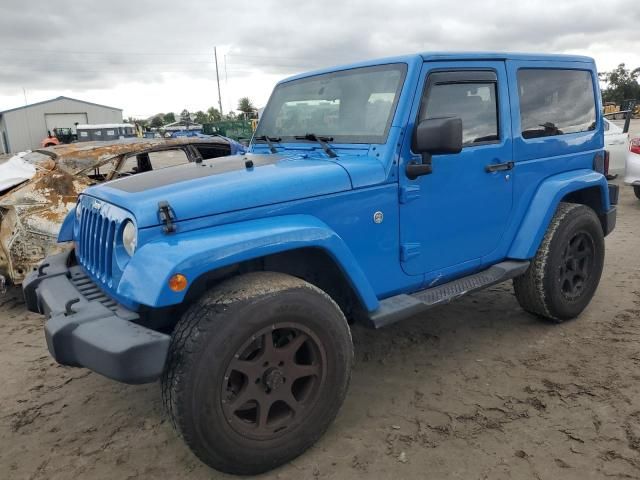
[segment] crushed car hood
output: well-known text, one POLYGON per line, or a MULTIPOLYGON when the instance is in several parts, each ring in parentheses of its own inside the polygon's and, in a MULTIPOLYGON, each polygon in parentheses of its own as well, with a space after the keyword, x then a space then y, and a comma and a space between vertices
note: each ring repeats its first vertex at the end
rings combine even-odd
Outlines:
POLYGON ((27 181, 0 197, 0 274, 7 275, 16 284, 21 283, 25 275, 36 267, 46 255, 52 255, 61 252, 70 246, 62 244, 57 244, 56 240, 60 225, 68 213, 76 204, 77 192, 84 190, 89 184, 89 180, 84 177, 75 177, 66 172, 57 169, 52 171, 37 171, 31 180, 27 181))
POLYGON ((158 202, 168 201, 178 221, 250 208, 350 190, 352 185, 348 171, 337 162, 318 158, 310 158, 306 155, 247 154, 219 158, 153 171, 113 181, 87 189, 85 193, 131 211, 140 229, 160 224, 158 213, 158 202))
POLYGON ((21 221, 25 227, 32 231, 55 238, 62 222, 70 209, 75 205, 78 192, 83 190, 89 186, 89 180, 83 177, 75 177, 63 171, 55 170, 50 172, 37 173, 31 180, 0 198, 0 208, 14 208, 18 213, 21 221))

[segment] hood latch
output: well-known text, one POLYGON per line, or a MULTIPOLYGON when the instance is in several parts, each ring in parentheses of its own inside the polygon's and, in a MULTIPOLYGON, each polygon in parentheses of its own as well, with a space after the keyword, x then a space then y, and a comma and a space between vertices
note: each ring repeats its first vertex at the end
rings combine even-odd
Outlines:
POLYGON ((176 219, 175 215, 170 205, 167 201, 159 201, 158 204, 158 214, 160 221, 164 223, 163 231, 168 234, 176 231, 176 227, 174 223, 176 219))

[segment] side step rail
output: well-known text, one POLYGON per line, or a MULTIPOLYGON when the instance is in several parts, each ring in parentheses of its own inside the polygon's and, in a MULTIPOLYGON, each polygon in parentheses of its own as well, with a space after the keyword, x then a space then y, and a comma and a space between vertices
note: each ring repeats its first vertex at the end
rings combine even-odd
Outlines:
POLYGON ((380 302, 380 307, 369 316, 370 326, 377 329, 417 314, 433 307, 450 302, 464 295, 516 277, 524 273, 529 266, 530 261, 505 261, 492 266, 485 270, 435 287, 429 288, 410 294, 402 294, 387 298, 380 302))

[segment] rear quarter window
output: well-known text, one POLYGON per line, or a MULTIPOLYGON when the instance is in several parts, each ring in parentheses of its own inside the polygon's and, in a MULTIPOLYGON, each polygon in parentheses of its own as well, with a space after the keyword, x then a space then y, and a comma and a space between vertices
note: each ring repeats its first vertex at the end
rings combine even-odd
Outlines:
POLYGON ((517 74, 520 106, 521 134, 526 139, 560 135, 594 130, 596 125, 596 105, 591 72, 583 70, 553 69, 520 69, 517 74))

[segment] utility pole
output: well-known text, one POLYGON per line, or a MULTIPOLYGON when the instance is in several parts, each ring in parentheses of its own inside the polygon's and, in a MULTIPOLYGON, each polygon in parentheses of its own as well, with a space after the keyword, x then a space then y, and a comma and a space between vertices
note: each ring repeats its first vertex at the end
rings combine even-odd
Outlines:
MULTIPOLYGON (((27 128, 29 138, 32 148, 36 148, 37 147, 33 140, 28 117, 27 113, 28 109, 24 109, 23 111, 24 113, 25 121, 27 128)), ((26 91, 24 87, 22 87, 23 91, 25 106, 28 106, 26 91)))
POLYGON ((221 118, 223 114, 223 113, 221 97, 220 88, 220 84, 218 67, 217 54, 217 50, 215 46, 214 47, 214 54, 216 70, 216 75, 218 92, 219 102, 219 107, 221 118))

